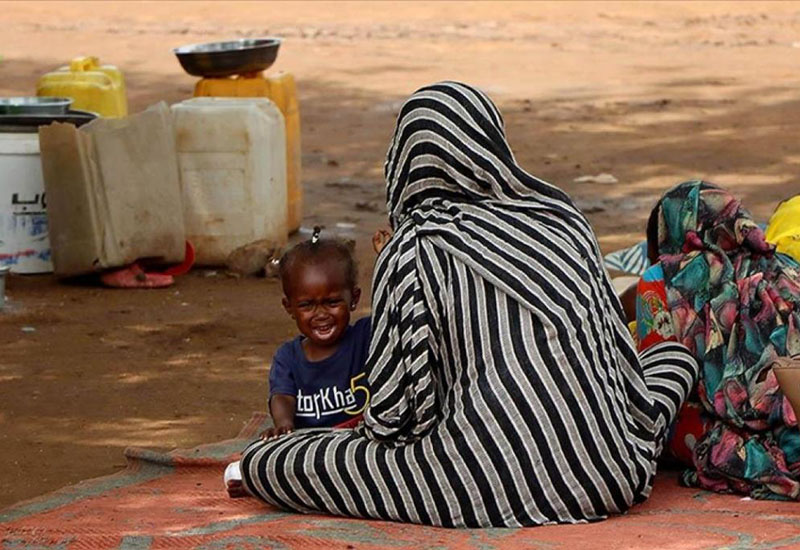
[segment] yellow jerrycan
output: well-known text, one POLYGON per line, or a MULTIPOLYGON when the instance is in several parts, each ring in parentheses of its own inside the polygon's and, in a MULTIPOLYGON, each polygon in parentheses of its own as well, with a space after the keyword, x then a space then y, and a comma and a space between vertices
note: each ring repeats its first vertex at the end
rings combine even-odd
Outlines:
POLYGON ((773 214, 769 222, 766 232, 766 240, 771 243, 776 245, 777 251, 790 256, 800 263, 800 194, 795 196, 780 203, 773 214))
POLYGON ((127 100, 124 79, 120 70, 110 65, 101 65, 97 57, 74 57, 69 65, 43 75, 37 83, 37 96, 46 96, 69 97, 73 99, 72 108, 95 112, 101 116, 110 118, 125 117, 128 112, 127 100))
POLYGON ((281 71, 271 76, 264 76, 262 72, 223 78, 203 78, 196 83, 194 97, 265 97, 273 101, 283 114, 286 126, 287 174, 287 196, 288 206, 287 227, 290 234, 300 228, 302 220, 301 151, 300 136, 300 116, 294 76, 288 72, 281 71))

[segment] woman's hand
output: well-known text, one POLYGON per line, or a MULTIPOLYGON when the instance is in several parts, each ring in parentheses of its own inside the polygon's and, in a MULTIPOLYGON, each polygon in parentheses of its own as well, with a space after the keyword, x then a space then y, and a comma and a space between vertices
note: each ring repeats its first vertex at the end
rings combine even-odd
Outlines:
POLYGON ((282 435, 288 434, 294 431, 294 425, 285 425, 283 426, 278 426, 270 428, 266 430, 259 435, 260 439, 264 441, 270 441, 276 439, 282 435))
POLYGON ((378 255, 388 242, 391 239, 392 235, 390 231, 381 229, 375 232, 372 239, 373 248, 378 255))

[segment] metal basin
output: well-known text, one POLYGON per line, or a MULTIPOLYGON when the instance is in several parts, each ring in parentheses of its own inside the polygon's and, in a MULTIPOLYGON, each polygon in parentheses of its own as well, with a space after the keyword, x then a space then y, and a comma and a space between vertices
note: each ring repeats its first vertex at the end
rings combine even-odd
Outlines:
POLYGON ((33 114, 11 115, 0 115, 0 133, 34 133, 38 131, 38 127, 57 122, 71 123, 79 127, 99 117, 96 113, 78 110, 69 110, 62 114, 33 114))
POLYGON ((259 72, 268 69, 275 61, 281 41, 277 38, 260 38, 256 39, 243 39, 231 41, 197 44, 182 46, 173 50, 184 70, 191 75, 202 77, 225 77, 239 74, 259 72))
POLYGON ((0 115, 44 115, 48 114, 55 115, 66 113, 73 101, 71 98, 63 97, 20 97, 0 98, 0 115))

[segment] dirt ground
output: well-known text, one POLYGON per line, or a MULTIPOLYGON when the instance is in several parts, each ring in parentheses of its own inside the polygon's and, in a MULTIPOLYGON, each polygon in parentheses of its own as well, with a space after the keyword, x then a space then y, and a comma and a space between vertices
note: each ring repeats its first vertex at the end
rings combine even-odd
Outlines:
MULTIPOLYGON (((37 77, 78 55, 94 54, 124 70, 133 112, 162 99, 171 103, 190 97, 195 80, 182 71, 170 49, 183 44, 246 36, 276 35, 285 38, 275 68, 296 74, 301 104, 306 228, 318 224, 358 241, 362 285, 368 289, 372 263, 368 234, 386 222, 381 166, 401 100, 420 86, 441 79, 460 79, 484 88, 496 101, 504 114, 510 141, 520 163, 531 172, 566 189, 586 209, 606 252, 640 240, 650 207, 668 185, 699 176, 733 188, 761 220, 767 218, 779 199, 800 191, 800 4, 794 3, 378 3, 156 3, 0 2, 0 96, 33 94, 37 77), (615 184, 574 183, 576 177, 610 172, 620 181, 615 184)), ((0 320, 0 507, 85 478, 111 473, 124 465, 122 450, 129 445, 161 447, 189 446, 233 436, 252 410, 265 408, 269 361, 278 344, 295 334, 292 324, 281 310, 276 280, 230 278, 204 268, 180 279, 172 289, 153 291, 112 291, 90 286, 66 285, 49 276, 14 276, 8 281, 9 307, 0 320)), ((369 312, 368 292, 360 313, 369 312)))

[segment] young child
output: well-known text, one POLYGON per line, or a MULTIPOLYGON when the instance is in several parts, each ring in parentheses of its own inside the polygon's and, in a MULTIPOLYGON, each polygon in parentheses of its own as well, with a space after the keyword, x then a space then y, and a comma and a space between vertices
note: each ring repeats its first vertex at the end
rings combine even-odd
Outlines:
MULTIPOLYGON (((369 345, 370 319, 366 317, 350 325, 351 312, 356 309, 361 293, 357 283, 357 269, 351 248, 339 240, 319 238, 320 228, 315 228, 312 238, 293 247, 280 260, 280 274, 284 295, 282 302, 285 310, 296 322, 301 335, 282 345, 275 354, 270 373, 270 392, 269 407, 274 426, 261 434, 261 439, 272 440, 297 428, 324 427, 351 427, 357 423, 369 401, 369 391, 364 370, 369 345)), ((224 475, 230 496, 244 496, 239 462, 229 464, 224 475)), ((390 237, 387 231, 378 231, 373 238, 373 246, 378 253, 390 237)))
POLYGON ((336 239, 319 239, 319 232, 316 228, 312 239, 296 245, 283 256, 280 263, 280 274, 284 294, 283 307, 296 323, 301 335, 281 346, 275 354, 270 373, 270 395, 269 408, 275 426, 262 434, 263 439, 271 439, 300 428, 355 425, 369 400, 364 369, 369 344, 370 318, 363 318, 350 325, 351 312, 356 309, 362 292, 357 285, 356 265, 350 247, 336 239))

